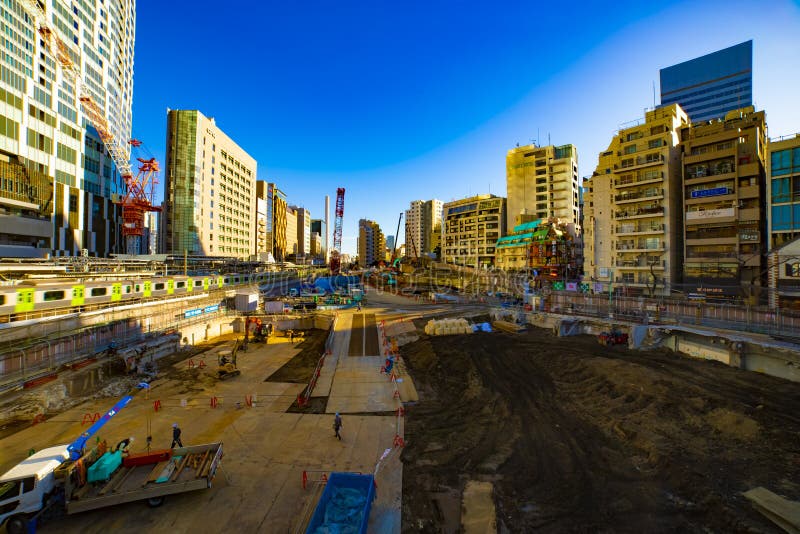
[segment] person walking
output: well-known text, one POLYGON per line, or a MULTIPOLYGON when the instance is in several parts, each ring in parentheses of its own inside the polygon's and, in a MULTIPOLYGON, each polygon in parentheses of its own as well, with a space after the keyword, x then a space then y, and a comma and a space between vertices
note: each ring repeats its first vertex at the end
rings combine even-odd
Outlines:
POLYGON ((342 426, 342 419, 338 411, 335 415, 333 426, 335 433, 335 437, 336 437, 341 441, 340 429, 342 426))
POLYGON ((181 430, 176 422, 172 424, 173 431, 173 438, 172 443, 170 448, 174 448, 176 444, 180 447, 184 447, 181 440, 181 430))

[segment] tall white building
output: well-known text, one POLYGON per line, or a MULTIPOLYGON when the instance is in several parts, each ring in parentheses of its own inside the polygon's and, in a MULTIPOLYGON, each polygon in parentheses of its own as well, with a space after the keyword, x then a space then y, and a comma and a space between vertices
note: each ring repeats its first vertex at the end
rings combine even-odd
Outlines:
MULTIPOLYGON (((126 250, 120 231, 119 209, 111 200, 125 192, 125 186, 95 129, 84 126, 87 120, 75 90, 50 50, 44 47, 33 15, 17 0, 0 1, 3 55, 0 65, 0 174, 9 181, 0 193, 0 207, 9 220, 0 229, 0 242, 52 249, 53 255, 74 255, 86 248, 90 255, 101 256, 126 250), (42 224, 29 224, 36 219, 42 224)), ((61 0, 38 0, 47 17, 46 24, 61 38, 80 73, 84 87, 103 111, 111 132, 126 151, 131 134, 133 83, 133 57, 135 37, 135 0, 84 0, 67 3, 61 0)))
POLYGON ((161 230, 165 233, 165 253, 232 257, 248 259, 256 248, 257 234, 256 199, 256 161, 221 130, 212 118, 208 118, 196 110, 169 110, 167 120, 167 159, 165 169, 165 191, 166 227, 161 230))
POLYGON ((294 207, 297 217, 297 237, 298 245, 297 254, 305 256, 309 255, 311 250, 311 217, 310 212, 308 209, 300 207, 294 207))

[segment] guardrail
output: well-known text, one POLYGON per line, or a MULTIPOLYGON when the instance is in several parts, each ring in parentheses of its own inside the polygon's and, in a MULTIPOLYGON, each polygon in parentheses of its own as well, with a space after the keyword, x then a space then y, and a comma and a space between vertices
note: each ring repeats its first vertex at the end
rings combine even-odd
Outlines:
POLYGON ((333 338, 335 330, 335 326, 337 318, 335 316, 331 323, 328 336, 325 343, 325 350, 321 356, 305 390, 297 396, 297 403, 299 408, 303 408, 309 404, 311 395, 315 387, 325 361, 326 356, 332 354, 333 338))

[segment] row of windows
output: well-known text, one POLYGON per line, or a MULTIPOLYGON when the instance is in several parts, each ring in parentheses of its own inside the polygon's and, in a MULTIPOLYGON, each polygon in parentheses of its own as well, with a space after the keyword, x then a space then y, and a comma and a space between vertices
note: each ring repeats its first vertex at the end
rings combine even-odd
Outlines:
POLYGON ((13 139, 19 142, 19 124, 15 121, 9 118, 0 115, 0 135, 2 135, 13 139))
POLYGON ((771 152, 771 176, 777 176, 789 174, 793 172, 800 172, 800 147, 771 152))

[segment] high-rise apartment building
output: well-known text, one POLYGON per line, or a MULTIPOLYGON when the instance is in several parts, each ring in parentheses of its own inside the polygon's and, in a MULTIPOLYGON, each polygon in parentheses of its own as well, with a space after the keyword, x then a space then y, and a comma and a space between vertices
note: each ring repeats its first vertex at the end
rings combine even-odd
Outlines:
POLYGON ((364 267, 370 266, 376 262, 385 261, 385 254, 386 244, 383 232, 377 223, 371 220, 361 219, 359 222, 359 239, 358 244, 359 264, 364 267))
POLYGON ((688 115, 690 121, 694 123, 724 117, 727 112, 752 105, 752 41, 747 41, 725 49, 660 70, 661 100, 662 105, 678 103, 688 115))
MULTIPOLYGON (((790 137, 771 140, 768 146, 767 169, 767 216, 769 243, 769 250, 780 247, 800 236, 800 133, 790 137)), ((800 272, 796 276, 800 277, 800 272)))
POLYGON ((248 259, 255 249, 257 239, 256 224, 256 161, 224 133, 215 123, 214 118, 208 118, 196 110, 169 110, 167 118, 167 159, 165 167, 166 225, 165 230, 166 253, 233 257, 248 259))
POLYGON ((578 156, 576 146, 569 145, 539 147, 532 145, 516 147, 508 151, 506 159, 507 183, 507 228, 513 228, 518 225, 537 220, 556 218, 562 223, 574 225, 575 235, 580 235, 579 218, 579 199, 578 156))
POLYGON ((685 261, 683 267, 683 278, 687 291, 729 298, 758 296, 756 286, 766 286, 766 278, 763 273, 767 243, 767 225, 764 206, 766 198, 765 184, 766 128, 764 111, 755 112, 753 106, 728 113, 723 120, 706 123, 694 123, 682 129, 683 177, 685 223, 685 261))
POLYGON ((418 256, 432 253, 440 240, 434 233, 440 232, 443 212, 443 202, 437 199, 425 201, 419 200, 410 202, 410 207, 405 213, 405 241, 408 247, 408 251, 418 256))
MULTIPOLYGON (((0 214, 3 218, 0 243, 6 245, 3 255, 16 255, 15 250, 37 247, 56 256, 79 255, 84 248, 91 255, 104 257, 113 252, 125 252, 125 244, 121 234, 120 208, 111 201, 125 192, 125 186, 96 131, 85 126, 87 119, 75 92, 51 51, 43 45, 33 18, 18 1, 0 2, 0 18, 3 28, 3 61, 0 67, 0 170, 4 183, 0 190, 0 214)), ((105 3, 77 2, 69 7, 59 0, 41 0, 39 4, 48 16, 47 24, 60 36, 81 75, 81 81, 104 113, 111 131, 123 148, 131 137, 133 60, 135 33, 135 2, 131 0, 109 0, 105 3)))
POLYGON ((496 242, 506 231, 506 199, 488 194, 474 196, 444 204, 442 260, 447 263, 478 268, 488 268, 494 264, 496 242))
POLYGON ((606 291, 615 287, 624 287, 628 294, 668 294, 674 284, 680 280, 682 252, 682 215, 680 129, 688 124, 687 116, 677 103, 646 112, 645 119, 637 125, 619 130, 605 151, 599 155, 599 161, 593 176, 584 183, 584 220, 583 245, 585 277, 595 284, 594 289, 606 291))

